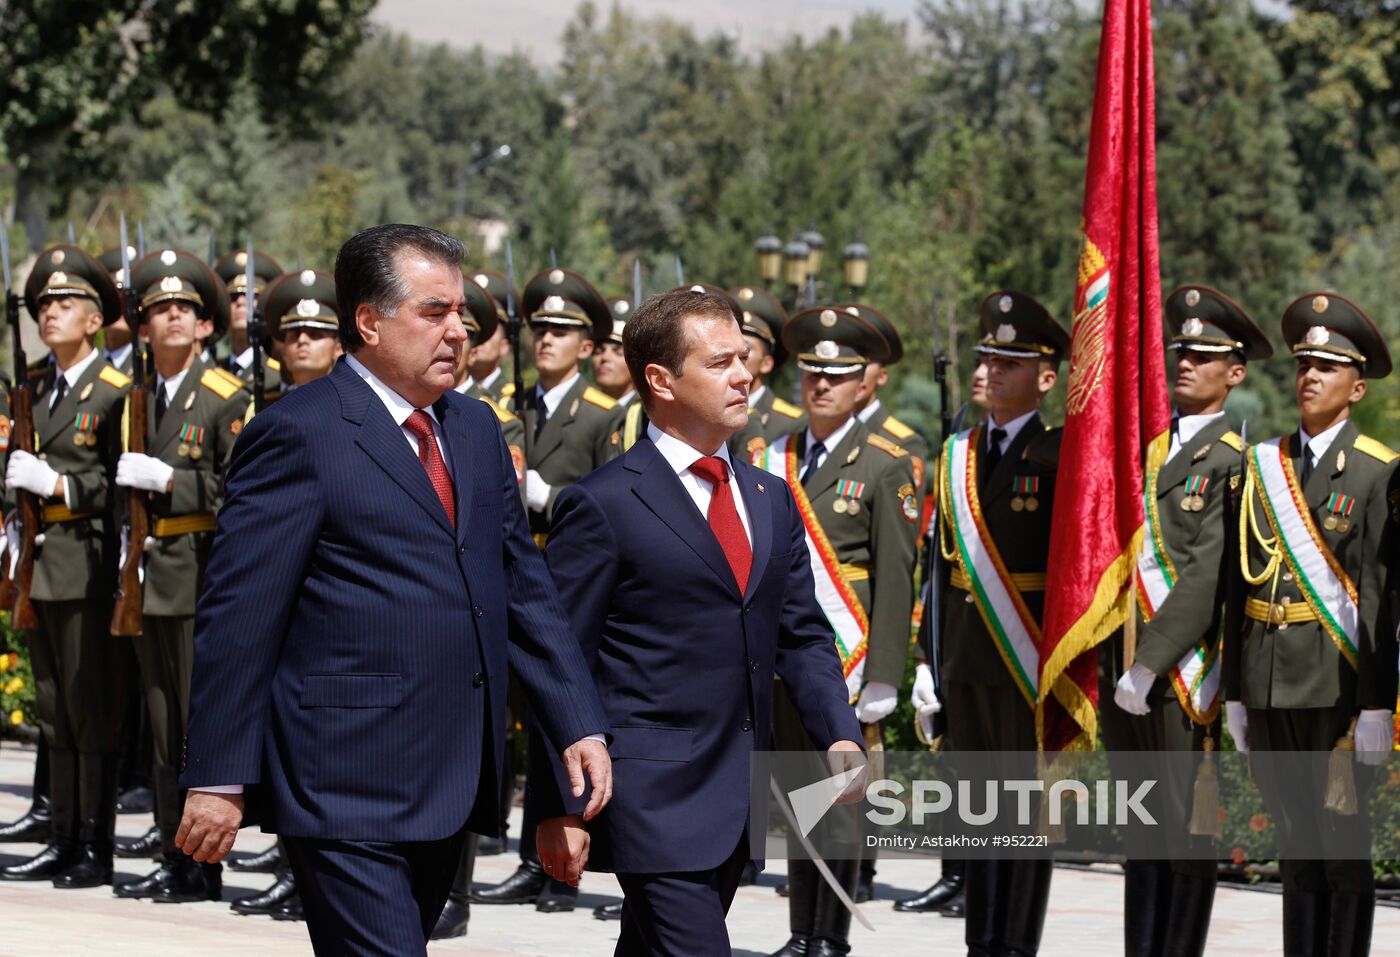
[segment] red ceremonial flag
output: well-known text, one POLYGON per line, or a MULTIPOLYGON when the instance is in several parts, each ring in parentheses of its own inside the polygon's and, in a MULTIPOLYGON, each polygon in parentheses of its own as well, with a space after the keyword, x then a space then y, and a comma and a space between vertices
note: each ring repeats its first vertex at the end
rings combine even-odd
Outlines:
POLYGON ((1051 535, 1037 718, 1039 742, 1046 751, 1092 748, 1097 728, 1096 645, 1123 625, 1129 606, 1131 581, 1145 520, 1143 490, 1145 468, 1155 468, 1165 456, 1170 413, 1164 374, 1155 175, 1154 80, 1150 0, 1106 0, 1099 54, 1084 202, 1064 427, 1051 535))

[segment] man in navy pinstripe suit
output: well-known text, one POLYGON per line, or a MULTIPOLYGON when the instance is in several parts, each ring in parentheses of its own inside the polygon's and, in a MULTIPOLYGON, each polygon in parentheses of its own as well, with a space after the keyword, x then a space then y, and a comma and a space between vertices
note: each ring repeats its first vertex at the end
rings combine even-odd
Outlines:
MULTIPOLYGON (((655 297, 639 307, 624 333, 624 347, 634 383, 651 419, 648 431, 627 453, 560 493, 546 554, 609 716, 617 790, 615 800, 591 825, 590 867, 616 872, 625 894, 619 957, 711 957, 731 953, 724 919, 749 856, 750 755, 770 748, 774 675, 779 676, 813 742, 845 761, 858 760, 861 732, 850 705, 830 626, 817 604, 805 533, 794 497, 782 480, 728 455, 726 440, 747 423, 747 342, 729 304, 715 295, 686 289, 655 297)), ((538 796, 540 846, 584 830, 588 817, 582 798, 551 789, 538 796)))
MULTIPOLYGON (((572 742, 563 753, 572 793, 582 795, 585 771, 593 783, 587 813, 596 815, 611 795, 611 770, 603 738, 610 730, 543 561, 529 535, 511 459, 491 408, 451 391, 464 331, 459 241, 424 227, 372 227, 350 239, 337 256, 336 283, 342 340, 349 355, 328 376, 295 391, 252 420, 236 444, 198 616, 192 697, 182 785, 191 789, 178 841, 199 862, 226 855, 240 824, 255 821, 281 835, 300 890, 314 949, 323 955, 424 955, 426 941, 443 906, 465 834, 497 826, 508 670, 517 674, 552 741, 572 742)), ((559 878, 576 881, 588 850, 585 837, 540 845, 545 865, 559 878)))

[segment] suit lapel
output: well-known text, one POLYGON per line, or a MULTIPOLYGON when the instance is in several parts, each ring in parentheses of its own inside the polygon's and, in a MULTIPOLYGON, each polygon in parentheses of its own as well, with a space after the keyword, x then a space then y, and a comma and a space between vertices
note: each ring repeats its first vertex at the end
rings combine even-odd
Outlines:
POLYGON ((57 414, 63 406, 69 404, 67 395, 52 414, 49 409, 49 400, 57 384, 57 365, 50 364, 46 375, 34 387, 31 402, 35 440, 39 449, 46 448, 53 437, 54 423, 61 420, 57 414))
POLYGON ((648 438, 638 442, 626 455, 626 464, 629 469, 640 473, 640 477, 633 489, 638 498, 689 547, 737 594, 738 586, 727 558, 706 519, 702 516, 674 471, 648 438))
POLYGON ((466 535, 473 494, 473 475, 475 464, 472 460, 470 443, 464 433, 465 421, 458 408, 445 395, 433 406, 446 439, 450 460, 450 468, 455 493, 458 539, 462 540, 466 535))
POLYGON ((745 594, 746 599, 752 596, 765 571, 769 556, 773 546, 772 509, 770 497, 763 479, 767 473, 736 459, 733 463, 734 475, 733 484, 744 504, 752 534, 753 556, 745 594), (762 485, 764 492, 759 490, 762 485))

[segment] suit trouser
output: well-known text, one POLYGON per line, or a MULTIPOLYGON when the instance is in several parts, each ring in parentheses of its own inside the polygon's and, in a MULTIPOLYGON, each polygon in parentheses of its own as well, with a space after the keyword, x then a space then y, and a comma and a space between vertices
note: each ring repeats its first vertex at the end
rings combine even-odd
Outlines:
POLYGON ((177 785, 188 715, 194 652, 194 616, 152 616, 143 618, 143 635, 134 640, 153 737, 153 771, 156 799, 156 822, 162 836, 163 849, 168 854, 178 853, 174 840, 183 810, 183 796, 177 785))
POLYGON ((748 832, 745 828, 735 849, 720 866, 705 871, 658 874, 616 874, 624 894, 622 925, 614 957, 720 957, 731 953, 725 920, 743 871, 750 858, 748 832))
POLYGON ((420 842, 363 842, 283 836, 282 840, 301 898, 314 952, 321 957, 413 957, 426 954, 426 944, 447 900, 467 833, 464 827, 449 838, 420 842))
MULTIPOLYGON (((971 859, 965 864, 965 938, 969 954, 988 957, 996 955, 1035 955, 1038 950, 1046 915, 1053 866, 1051 860, 971 859)), ((1016 776, 1035 776, 1036 741, 1034 712, 1018 689, 1009 683, 976 684, 945 680, 943 688, 948 752, 1026 752, 1026 768, 1016 776)))
POLYGON ((44 737, 50 750, 50 791, 53 810, 53 835, 60 840, 78 839, 79 822, 88 822, 100 832, 84 836, 88 840, 109 841, 115 796, 106 792, 118 740, 118 714, 126 683, 125 640, 109 635, 111 604, 100 600, 34 601, 38 627, 27 635, 35 683, 36 708, 44 737))

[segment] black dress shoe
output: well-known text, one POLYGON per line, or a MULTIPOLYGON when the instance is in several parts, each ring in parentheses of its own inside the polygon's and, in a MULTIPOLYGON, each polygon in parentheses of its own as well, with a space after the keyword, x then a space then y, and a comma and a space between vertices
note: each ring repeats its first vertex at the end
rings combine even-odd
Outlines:
POLYGON ((598 920, 609 921, 622 920, 623 901, 619 900, 600 905, 593 910, 593 917, 598 920))
POLYGON ((114 896, 125 899, 135 899, 152 897, 154 893, 163 888, 170 881, 171 869, 168 863, 163 862, 160 866, 142 878, 126 881, 115 885, 113 891, 114 896))
POLYGON ((259 893, 238 898, 230 903, 230 909, 236 913, 246 916, 269 916, 296 894, 296 883, 290 871, 284 871, 270 887, 259 893))
POLYGON ((115 842, 115 855, 120 858, 128 859, 149 858, 161 852, 161 838, 159 829, 153 825, 146 833, 136 838, 117 838, 115 842))
POLYGON ((50 803, 46 795, 36 798, 28 812, 16 821, 0 827, 0 843, 44 843, 50 838, 50 803))
POLYGON ((779 896, 785 898, 789 897, 790 891, 789 882, 785 881, 775 886, 775 893, 779 896))
POLYGON ((853 898, 854 902, 858 904, 870 902, 874 897, 873 881, 867 881, 862 877, 858 883, 853 898))
POLYGON ((473 891, 471 895, 471 901, 484 904, 524 904, 536 901, 548 881, 540 864, 536 861, 523 861, 514 873, 502 883, 473 891))
POLYGON ((143 786, 137 786, 124 791, 118 796, 115 807, 117 814, 148 814, 154 810, 154 793, 151 788, 143 786))
POLYGON ((758 878, 758 870, 753 861, 748 861, 745 865, 738 882, 739 886, 751 886, 757 884, 758 878))
POLYGON ((254 856, 231 860, 228 865, 232 870, 247 873, 274 873, 281 862, 281 855, 278 847, 275 843, 265 851, 254 856))
POLYGON ((807 957, 844 957, 850 953, 850 947, 847 943, 839 942, 826 938, 817 938, 810 941, 807 952, 807 957))
POLYGON ((91 843, 83 843, 78 846, 75 863, 54 877, 52 881, 54 887, 62 889, 76 889, 97 887, 111 884, 113 880, 113 854, 111 846, 91 843))
POLYGON ((912 913, 921 913, 938 911, 951 900, 960 895, 962 888, 962 876, 945 876, 922 893, 911 897, 901 899, 895 902, 894 909, 899 912, 912 913))
POLYGON ((940 908, 938 912, 942 917, 957 919, 965 919, 966 915, 965 904, 965 895, 960 892, 940 908))
POLYGON ((436 925, 430 936, 432 940, 446 939, 466 936, 470 914, 469 903, 449 898, 442 913, 439 917, 436 925))
POLYGON ((575 909, 577 901, 576 894, 551 893, 547 892, 536 897, 535 908, 537 912, 546 913, 566 913, 571 912, 575 909))
POLYGON ((177 851, 178 859, 170 861, 171 874, 169 880, 151 895, 153 902, 173 904, 220 900, 222 896, 221 868, 220 864, 202 864, 177 851))
POLYGON ((476 852, 476 856, 480 857, 489 856, 497 856, 504 852, 506 848, 506 843, 504 839, 492 837, 483 837, 479 838, 476 852))
POLYGON ((793 934, 784 946, 769 957, 807 957, 809 950, 809 938, 805 935, 793 934))
POLYGON ((279 908, 271 914, 272 919, 278 921, 305 921, 305 916, 300 896, 295 894, 279 908))
POLYGON ((0 880, 13 881, 29 881, 50 880, 77 862, 76 846, 69 841, 52 843, 48 845, 36 855, 25 861, 0 869, 0 880))

